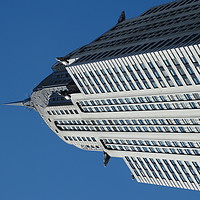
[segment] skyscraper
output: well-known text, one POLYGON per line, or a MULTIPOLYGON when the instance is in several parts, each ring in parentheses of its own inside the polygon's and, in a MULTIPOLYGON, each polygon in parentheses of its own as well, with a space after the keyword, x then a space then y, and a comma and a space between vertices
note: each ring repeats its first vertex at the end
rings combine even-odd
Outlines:
POLYGON ((84 150, 103 151, 105 158, 104 164, 106 165, 110 157, 122 157, 130 169, 133 177, 140 182, 190 189, 199 190, 200 178, 200 139, 198 135, 200 131, 200 124, 198 110, 200 106, 199 85, 200 73, 199 18, 200 0, 179 0, 150 9, 139 17, 126 20, 124 12, 120 17, 116 26, 89 44, 74 51, 66 56, 57 58, 58 62, 52 67, 54 72, 41 82, 33 91, 31 98, 19 103, 19 104, 34 108, 41 116, 50 128, 64 141, 84 150))

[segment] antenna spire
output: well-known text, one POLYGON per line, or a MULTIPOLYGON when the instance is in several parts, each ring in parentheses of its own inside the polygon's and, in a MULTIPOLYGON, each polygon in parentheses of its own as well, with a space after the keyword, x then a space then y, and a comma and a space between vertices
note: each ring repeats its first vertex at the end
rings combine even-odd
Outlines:
POLYGON ((4 105, 8 105, 11 106, 9 105, 14 106, 23 106, 31 108, 34 108, 33 101, 32 103, 31 98, 28 98, 22 101, 13 102, 1 104, 4 105))

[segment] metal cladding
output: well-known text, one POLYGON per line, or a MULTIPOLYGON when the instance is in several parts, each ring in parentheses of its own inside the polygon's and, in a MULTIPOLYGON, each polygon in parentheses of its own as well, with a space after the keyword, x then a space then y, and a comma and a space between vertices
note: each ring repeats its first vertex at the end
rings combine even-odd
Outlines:
POLYGON ((34 89, 30 100, 22 103, 35 108, 50 128, 64 141, 81 149, 95 151, 100 151, 104 153, 104 165, 108 163, 110 157, 122 157, 131 171, 132 177, 139 182, 195 190, 200 190, 200 86, 200 0, 180 0, 155 7, 150 9, 138 17, 126 20, 123 12, 118 23, 111 29, 92 42, 63 57, 57 57, 58 62, 52 68, 54 72, 45 79, 34 89))

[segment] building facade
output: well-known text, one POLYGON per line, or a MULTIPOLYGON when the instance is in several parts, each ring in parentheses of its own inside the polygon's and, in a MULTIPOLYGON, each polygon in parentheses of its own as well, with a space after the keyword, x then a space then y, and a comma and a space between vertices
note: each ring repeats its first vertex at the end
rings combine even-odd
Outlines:
POLYGON ((132 178, 140 182, 196 190, 200 190, 200 85, 200 0, 179 0, 152 8, 143 14, 135 18, 125 20, 124 13, 115 26, 92 42, 63 57, 59 57, 53 68, 53 73, 46 78, 34 89, 30 99, 24 100, 21 104, 34 108, 52 130, 65 142, 85 150, 100 151, 104 152, 106 165, 110 157, 122 157, 132 173, 132 178))

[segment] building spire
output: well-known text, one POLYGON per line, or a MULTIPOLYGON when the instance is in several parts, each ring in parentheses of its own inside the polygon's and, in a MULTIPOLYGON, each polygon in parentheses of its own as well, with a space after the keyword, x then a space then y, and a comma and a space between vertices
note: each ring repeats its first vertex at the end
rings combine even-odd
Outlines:
POLYGON ((11 106, 9 105, 14 106, 24 106, 23 103, 23 101, 19 101, 15 102, 4 103, 1 105, 8 105, 11 106))
POLYGON ((23 106, 31 108, 35 109, 34 108, 34 106, 31 100, 31 98, 28 98, 22 101, 13 102, 1 104, 4 105, 8 105, 11 106, 9 105, 14 106, 23 106))

